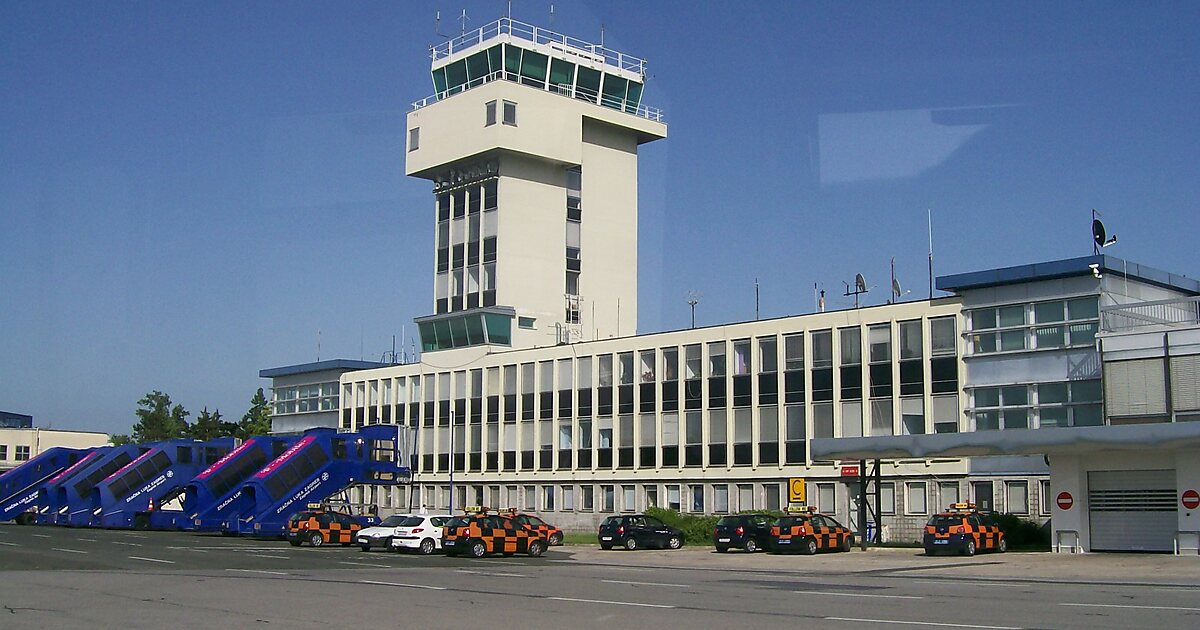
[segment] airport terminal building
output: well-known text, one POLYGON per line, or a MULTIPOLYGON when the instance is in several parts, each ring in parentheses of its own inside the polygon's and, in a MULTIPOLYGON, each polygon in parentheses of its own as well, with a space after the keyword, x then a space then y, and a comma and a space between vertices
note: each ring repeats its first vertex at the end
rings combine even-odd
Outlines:
POLYGON ((566 529, 592 530, 605 515, 656 506, 707 514, 781 508, 802 500, 857 529, 867 461, 872 467, 870 523, 883 523, 892 540, 914 540, 930 514, 958 500, 1054 523, 1055 540, 1063 550, 1134 549, 1120 533, 1152 522, 1162 533, 1152 548, 1167 551, 1200 528, 1182 497, 1200 482, 1200 422, 1200 395, 1199 282, 1102 255, 944 276, 936 281, 947 297, 637 335, 637 159, 639 146, 667 137, 662 112, 641 103, 646 64, 638 58, 504 18, 431 49, 434 95, 416 103, 407 120, 406 174, 431 181, 435 244, 431 314, 417 319, 423 351, 419 362, 401 365, 331 362, 262 370, 273 381, 276 433, 332 424, 348 431, 383 422, 408 427, 417 445, 411 486, 357 489, 358 499, 391 510, 488 504, 537 511, 566 529))

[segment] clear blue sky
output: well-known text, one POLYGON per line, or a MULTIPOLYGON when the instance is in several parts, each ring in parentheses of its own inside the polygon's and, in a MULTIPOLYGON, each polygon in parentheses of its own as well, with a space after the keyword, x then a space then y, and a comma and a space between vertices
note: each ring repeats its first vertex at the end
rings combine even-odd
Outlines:
MULTIPOLYGON (((475 28, 504 13, 503 0, 459 2, 175 2, 165 3, 5 2, 0 29, 0 409, 34 415, 41 426, 127 432, 140 396, 161 389, 194 414, 205 406, 239 418, 260 381, 258 369, 315 360, 320 330, 321 357, 377 360, 403 330, 414 337, 412 319, 432 310, 433 212, 429 183, 403 178, 404 116, 411 102, 432 93, 426 54, 440 8, 443 33, 457 33, 463 6, 475 28)), ((926 295, 926 208, 932 208, 937 275, 1090 254, 1090 208, 1098 208, 1121 241, 1109 253, 1195 278, 1200 192, 1200 3, 644 2, 555 2, 554 29, 595 42, 604 23, 607 45, 650 60, 645 103, 665 109, 671 136, 642 150, 640 331, 647 332, 688 326, 687 291, 702 292, 698 326, 754 318, 754 278, 760 279, 763 318, 812 311, 814 281, 828 289, 831 308, 846 306, 841 283, 860 271, 876 286, 867 301, 884 301, 890 256, 912 299, 926 295)), ((547 26, 549 2, 514 1, 514 18, 547 26)))

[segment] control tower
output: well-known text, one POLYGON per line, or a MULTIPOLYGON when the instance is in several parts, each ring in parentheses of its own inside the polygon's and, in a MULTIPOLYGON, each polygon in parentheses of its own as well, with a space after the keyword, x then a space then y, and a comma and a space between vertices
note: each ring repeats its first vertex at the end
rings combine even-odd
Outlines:
POLYGON ((527 348, 637 334, 637 154, 639 145, 667 136, 661 112, 641 104, 645 75, 644 60, 504 17, 431 49, 434 95, 415 103, 407 118, 406 174, 432 181, 436 222, 433 315, 417 318, 424 352, 471 347, 527 348))

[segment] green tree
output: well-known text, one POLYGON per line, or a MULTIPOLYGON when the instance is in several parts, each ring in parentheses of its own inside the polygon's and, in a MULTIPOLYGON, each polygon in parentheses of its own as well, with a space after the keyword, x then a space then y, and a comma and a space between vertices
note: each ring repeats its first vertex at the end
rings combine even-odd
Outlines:
POLYGON ((134 443, 129 434, 114 434, 110 436, 109 441, 110 445, 115 446, 120 446, 134 443))
POLYGON ((189 414, 181 405, 173 404, 168 395, 156 390, 154 390, 138 401, 139 408, 135 412, 139 419, 134 425, 131 438, 135 444, 182 438, 188 429, 187 418, 189 414))
POLYGON ((188 426, 184 433, 185 437, 203 441, 231 435, 236 427, 233 423, 223 422, 218 409, 210 414, 206 406, 196 418, 195 422, 188 426))
POLYGON ((251 407, 239 422, 233 436, 243 440, 262 435, 268 435, 271 431, 271 407, 261 386, 252 398, 251 407))

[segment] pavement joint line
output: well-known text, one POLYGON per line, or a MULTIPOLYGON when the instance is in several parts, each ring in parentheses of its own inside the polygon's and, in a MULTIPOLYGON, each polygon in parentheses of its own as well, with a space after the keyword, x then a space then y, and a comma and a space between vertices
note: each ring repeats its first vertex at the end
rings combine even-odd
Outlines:
POLYGON ((502 577, 525 578, 530 577, 523 574, 496 572, 488 572, 463 569, 459 569, 456 571, 460 573, 494 577, 502 577))
POLYGON ((578 598, 562 597, 549 597, 545 599, 561 601, 585 603, 591 603, 611 605, 622 605, 640 607, 658 608, 667 609, 673 609, 677 607, 671 605, 645 603, 635 602, 627 602, 608 600, 599 600, 578 598))
POLYGON ((137 547, 141 547, 143 545, 140 543, 135 543, 116 541, 112 541, 112 544, 120 545, 137 547))
POLYGON ((441 587, 426 585, 399 583, 369 580, 360 580, 359 583, 364 584, 391 586, 432 590, 449 590, 445 587, 441 587))
POLYGON ((51 548, 52 550, 70 553, 85 554, 90 553, 86 551, 77 550, 62 548, 51 548))
POLYGON ((924 596, 895 595, 879 594, 851 593, 847 593, 824 591, 791 591, 795 594, 816 595, 822 595, 848 597, 871 598, 896 599, 910 599, 915 600, 924 599, 924 596))
POLYGON ((174 561, 159 559, 143 557, 132 556, 128 556, 129 560, 130 559, 153 562, 170 564, 174 564, 174 561))
POLYGON ((254 557, 266 559, 279 560, 288 560, 289 558, 285 556, 281 556, 260 554, 247 554, 254 557))
POLYGON ((1200 607, 1157 606, 1147 605, 1132 605, 1110 604, 1072 603, 1059 603, 1063 606, 1084 607, 1099 607, 1108 608, 1131 609, 1162 610, 1187 611, 1191 612, 1200 611, 1200 607))
POLYGON ((261 574, 278 575, 290 575, 285 572, 275 571, 261 570, 249 569, 227 568, 226 571, 237 572, 241 572, 261 574))
POLYGON ((830 621, 840 621, 885 624, 930 626, 941 627, 964 628, 987 630, 1024 630, 1019 627, 982 625, 961 624, 942 622, 936 622, 916 621, 858 618, 834 617, 825 617, 824 619, 830 621))
POLYGON ((648 582, 632 581, 614 580, 604 579, 600 582, 606 583, 619 584, 634 585, 657 586, 684 588, 691 588, 691 585, 681 584, 664 583, 648 582))

